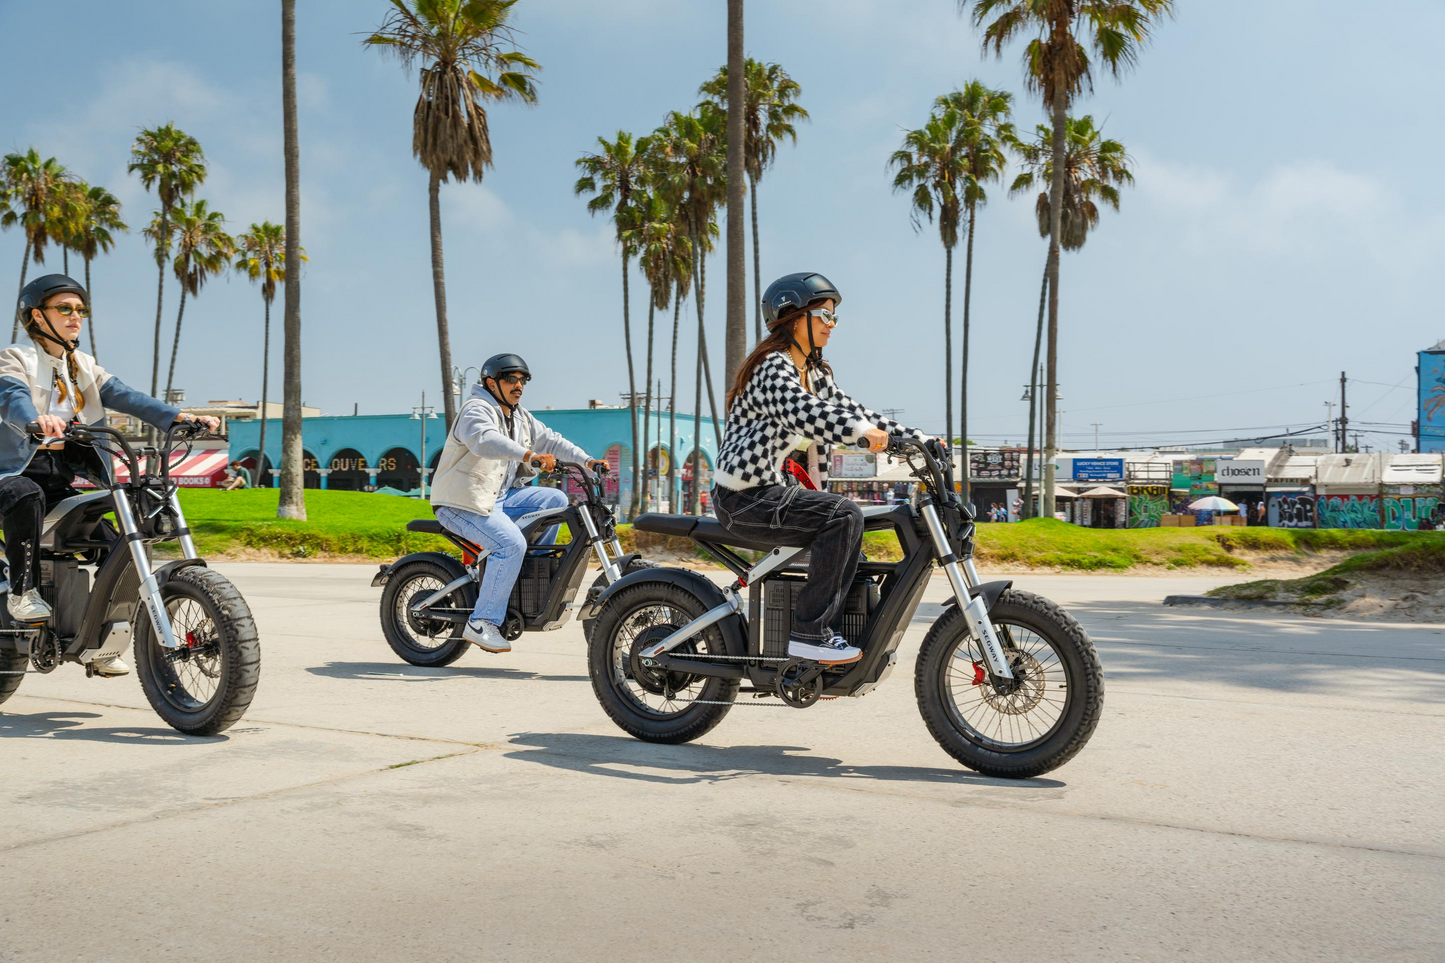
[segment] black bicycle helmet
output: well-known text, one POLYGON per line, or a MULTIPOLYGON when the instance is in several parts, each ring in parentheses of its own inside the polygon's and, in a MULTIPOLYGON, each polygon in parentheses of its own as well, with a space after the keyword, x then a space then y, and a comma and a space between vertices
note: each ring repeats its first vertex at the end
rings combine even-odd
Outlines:
POLYGON ((50 274, 33 279, 23 287, 19 296, 17 308, 17 315, 22 325, 28 328, 32 325, 31 311, 42 307, 47 299, 59 294, 70 293, 80 296, 88 307, 89 302, 88 293, 82 284, 67 276, 60 274, 50 274))
POLYGON ((483 382, 489 378, 495 379, 507 374, 521 372, 529 381, 531 377, 527 364, 520 355, 509 353, 493 355, 482 366, 480 376, 483 382))
POLYGON ((762 298, 762 307, 765 324, 771 329, 778 324, 781 316, 791 308, 804 308, 823 300, 832 299, 836 308, 841 302, 841 295, 831 281, 818 272, 801 272, 780 277, 769 285, 762 298))

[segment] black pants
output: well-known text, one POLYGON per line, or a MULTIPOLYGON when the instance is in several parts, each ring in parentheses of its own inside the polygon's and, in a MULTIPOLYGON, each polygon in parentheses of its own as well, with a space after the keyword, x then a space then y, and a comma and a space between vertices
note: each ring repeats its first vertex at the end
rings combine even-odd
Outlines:
POLYGON ((861 508, 850 499, 833 493, 791 486, 773 485, 737 491, 719 485, 712 491, 718 522, 738 535, 783 546, 803 546, 811 549, 807 582, 797 596, 793 619, 792 637, 809 640, 824 638, 842 609, 847 591, 855 576, 862 546, 863 520, 861 508))
POLYGON ((21 474, 0 479, 0 517, 3 521, 5 548, 12 594, 19 594, 38 585, 40 570, 39 540, 46 511, 65 498, 79 493, 73 486, 77 471, 90 475, 90 462, 67 446, 61 449, 37 451, 30 463, 21 474))

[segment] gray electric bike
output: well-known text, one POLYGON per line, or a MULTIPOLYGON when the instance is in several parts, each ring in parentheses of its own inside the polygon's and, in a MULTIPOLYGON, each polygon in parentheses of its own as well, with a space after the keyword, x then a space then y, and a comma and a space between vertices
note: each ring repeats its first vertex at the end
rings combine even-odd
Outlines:
MULTIPOLYGON (((177 486, 168 473, 173 458, 190 451, 192 440, 205 429, 195 422, 171 425, 160 448, 133 449, 120 433, 106 427, 73 425, 65 433, 66 442, 122 459, 130 473, 127 481, 115 482, 96 457, 95 480, 106 487, 64 499, 46 514, 42 528, 40 592, 54 611, 47 623, 21 624, 11 619, 6 608, 10 572, 0 584, 0 704, 12 696, 27 673, 50 673, 65 662, 85 665, 89 677, 94 664, 123 654, 132 645, 140 684, 156 714, 175 729, 191 735, 217 735, 243 717, 259 681, 260 651, 256 627, 247 603, 229 579, 210 569, 199 555, 176 496, 177 486), (183 557, 154 565, 149 546, 161 542, 178 542, 183 557)), ((41 438, 39 425, 31 423, 26 431, 41 438)))
POLYGON ((864 696, 884 681, 897 663, 897 650, 936 566, 946 573, 953 596, 922 642, 915 670, 915 696, 927 727, 942 748, 965 766, 987 775, 1020 778, 1040 775, 1065 763, 1084 747, 1101 718, 1104 676, 1093 644, 1082 627, 1058 605, 1004 581, 982 582, 973 563, 974 520, 956 492, 950 463, 941 443, 894 438, 889 450, 909 460, 921 491, 916 504, 863 508, 867 530, 894 530, 904 553, 900 562, 861 561, 836 630, 864 652, 858 662, 833 667, 787 655, 793 607, 807 570, 797 564, 805 549, 742 539, 711 518, 647 513, 634 518, 634 529, 690 538, 738 577, 722 588, 698 572, 661 567, 626 575, 603 592, 582 614, 589 624, 589 674, 599 703, 618 726, 639 739, 672 744, 696 739, 718 724, 734 705, 781 705, 806 709, 834 696, 864 696), (764 553, 756 563, 739 554, 738 548, 764 553))

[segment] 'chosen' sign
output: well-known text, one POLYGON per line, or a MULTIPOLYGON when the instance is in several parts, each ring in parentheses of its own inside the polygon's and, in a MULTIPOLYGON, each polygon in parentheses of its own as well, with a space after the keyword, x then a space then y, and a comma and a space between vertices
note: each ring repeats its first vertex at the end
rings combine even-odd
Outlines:
POLYGON ((1221 484, 1238 484, 1263 485, 1265 462, 1260 460, 1240 460, 1220 458, 1216 460, 1215 479, 1221 484))

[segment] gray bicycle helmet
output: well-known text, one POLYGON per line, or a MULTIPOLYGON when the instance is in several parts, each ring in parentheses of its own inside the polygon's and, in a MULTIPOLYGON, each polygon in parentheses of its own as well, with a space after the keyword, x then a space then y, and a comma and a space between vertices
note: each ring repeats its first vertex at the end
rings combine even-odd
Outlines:
POLYGON ((805 308, 820 301, 832 299, 837 307, 842 299, 836 287, 822 274, 815 272, 801 272, 785 275, 772 282, 765 291, 762 300, 762 307, 765 324, 771 329, 779 323, 781 315, 793 308, 805 308))
POLYGON ((489 378, 495 379, 507 374, 521 372, 529 381, 531 377, 527 364, 520 355, 509 353, 493 355, 482 366, 480 376, 483 382, 489 378))
POLYGON ((59 294, 70 293, 79 295, 88 307, 89 303, 88 293, 82 284, 67 276, 62 274, 50 274, 33 279, 24 286, 20 293, 17 306, 17 315, 22 326, 29 327, 32 322, 31 311, 42 307, 47 299, 59 294))

